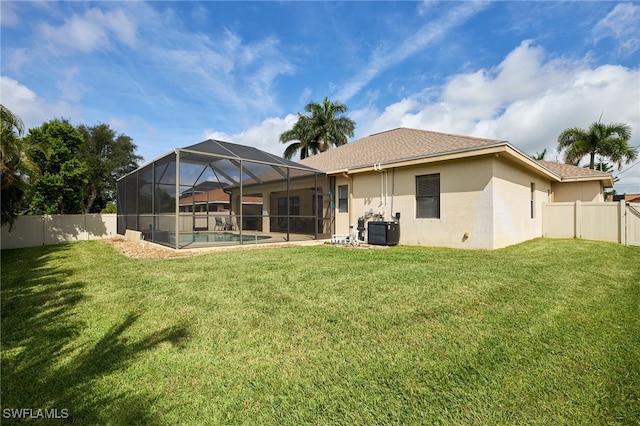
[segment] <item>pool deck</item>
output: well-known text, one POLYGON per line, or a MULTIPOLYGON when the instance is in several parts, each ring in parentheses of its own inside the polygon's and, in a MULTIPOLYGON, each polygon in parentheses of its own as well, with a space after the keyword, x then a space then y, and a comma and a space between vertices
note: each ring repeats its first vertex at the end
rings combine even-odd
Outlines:
MULTIPOLYGON (((290 234, 290 241, 286 241, 286 234, 282 233, 259 233, 258 237, 263 238, 256 241, 244 241, 241 245, 238 241, 220 242, 194 242, 184 243, 177 249, 148 241, 142 241, 141 244, 145 247, 173 251, 203 253, 212 251, 233 250, 247 250, 263 248, 321 245, 328 241, 328 238, 319 239, 315 240, 313 236, 297 234, 290 234)), ((253 235, 248 232, 243 235, 253 235)))

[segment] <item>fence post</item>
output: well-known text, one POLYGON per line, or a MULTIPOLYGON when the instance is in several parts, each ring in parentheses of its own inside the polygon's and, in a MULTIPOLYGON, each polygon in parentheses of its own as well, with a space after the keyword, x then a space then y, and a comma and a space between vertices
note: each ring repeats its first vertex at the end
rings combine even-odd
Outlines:
POLYGON ((575 228, 574 237, 577 238, 582 238, 581 225, 582 212, 581 211, 581 202, 582 201, 578 200, 575 203, 575 228))
POLYGON ((619 201, 619 218, 618 216, 619 224, 619 240, 620 244, 627 245, 627 240, 626 236, 627 234, 626 230, 627 226, 626 219, 626 203, 624 199, 619 201))

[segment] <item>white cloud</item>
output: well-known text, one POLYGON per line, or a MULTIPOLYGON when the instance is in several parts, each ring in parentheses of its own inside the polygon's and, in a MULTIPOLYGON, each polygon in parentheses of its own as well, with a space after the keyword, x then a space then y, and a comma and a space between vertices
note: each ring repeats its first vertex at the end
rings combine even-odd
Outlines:
POLYGON ((66 73, 64 81, 60 81, 56 83, 56 87, 60 90, 63 99, 73 102, 79 102, 84 94, 88 91, 87 87, 81 83, 81 79, 78 78, 80 71, 77 66, 72 66, 66 73))
POLYGON ((126 13, 120 9, 105 12, 97 8, 92 8, 85 11, 84 15, 74 14, 60 26, 56 26, 45 23, 41 24, 38 28, 39 35, 50 45, 54 47, 60 53, 65 53, 68 48, 78 50, 86 53, 97 49, 111 46, 113 38, 126 45, 132 47, 136 44, 136 22, 126 13))
MULTIPOLYGON (((227 111, 234 111, 236 121, 239 114, 252 116, 261 115, 268 111, 273 111, 277 103, 273 89, 273 83, 279 76, 293 73, 295 68, 280 50, 279 41, 272 36, 247 44, 236 34, 227 30, 220 41, 202 34, 173 32, 170 44, 149 46, 153 60, 163 64, 168 63, 180 64, 179 69, 185 76, 182 90, 191 91, 196 95, 205 97, 208 102, 213 97, 223 101, 227 111)), ((172 78, 175 78, 175 69, 171 69, 172 78)))
MULTIPOLYGON (((557 136, 564 128, 576 126, 585 128, 602 116, 603 122, 625 122, 633 128, 631 145, 640 146, 640 70, 614 65, 605 65, 594 68, 583 62, 571 62, 560 60, 545 61, 544 51, 525 41, 513 51, 494 69, 476 71, 453 76, 442 89, 439 98, 432 102, 432 88, 425 88, 425 94, 417 94, 390 105, 372 121, 359 123, 359 136, 403 126, 506 140, 530 155, 547 147, 550 159, 562 158, 555 153, 557 136)), ((372 117, 371 111, 364 111, 363 115, 372 117)))
POLYGON ((45 122, 57 118, 70 118, 77 119, 82 117, 82 111, 78 108, 71 106, 64 102, 49 103, 45 100, 39 97, 31 90, 14 79, 4 76, 0 76, 0 92, 2 97, 1 103, 21 118, 27 129, 40 126, 45 122))
POLYGON ((15 3, 4 1, 0 3, 0 26, 16 26, 20 21, 19 17, 15 9, 15 3))
POLYGON ((280 134, 292 127, 297 120, 297 115, 289 114, 283 118, 275 117, 267 118, 257 125, 251 127, 239 133, 231 135, 221 132, 208 129, 203 132, 206 139, 210 138, 223 141, 231 142, 254 147, 281 157, 287 145, 274 143, 279 140, 280 134))
POLYGON ((633 54, 640 49, 640 33, 637 28, 640 28, 640 6, 629 3, 622 3, 616 5, 612 11, 595 26, 593 31, 596 39, 596 42, 607 37, 613 37, 619 44, 618 49, 620 53, 627 55, 633 54))
POLYGON ((2 52, 3 59, 4 65, 9 70, 15 73, 19 73, 23 65, 33 59, 27 49, 23 48, 18 48, 16 49, 8 49, 2 52))

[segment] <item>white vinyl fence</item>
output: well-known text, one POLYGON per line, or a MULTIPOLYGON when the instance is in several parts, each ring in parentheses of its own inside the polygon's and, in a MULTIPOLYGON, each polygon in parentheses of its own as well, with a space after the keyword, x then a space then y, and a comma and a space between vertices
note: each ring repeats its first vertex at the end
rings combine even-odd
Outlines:
POLYGON ((547 203, 543 205, 543 214, 542 218, 543 236, 551 238, 579 238, 615 242, 627 245, 640 245, 640 203, 610 202, 576 202, 547 203))
POLYGON ((0 245, 2 249, 8 249, 57 244, 67 242, 108 238, 116 235, 117 231, 116 214, 89 214, 85 215, 60 215, 20 216, 10 231, 8 225, 2 227, 0 245))
MULTIPOLYGON (((549 203, 543 205, 542 216, 543 237, 554 238, 578 238, 616 242, 622 244, 640 246, 640 203, 627 204, 623 201, 610 203, 590 202, 571 202, 549 203)), ((117 214, 92 214, 86 215, 21 216, 15 223, 10 233, 9 226, 2 226, 0 245, 2 249, 20 248, 56 244, 74 241, 102 239, 117 236, 117 214)))

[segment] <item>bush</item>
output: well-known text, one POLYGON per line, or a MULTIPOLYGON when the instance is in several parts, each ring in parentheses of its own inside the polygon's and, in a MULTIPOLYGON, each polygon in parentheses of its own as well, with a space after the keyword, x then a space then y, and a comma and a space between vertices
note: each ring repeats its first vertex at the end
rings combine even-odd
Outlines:
POLYGON ((101 214, 113 214, 117 213, 117 209, 116 204, 112 201, 108 201, 104 209, 102 209, 101 214))

